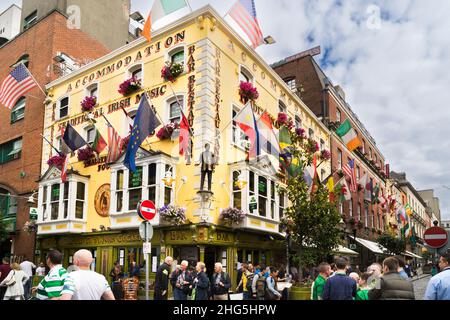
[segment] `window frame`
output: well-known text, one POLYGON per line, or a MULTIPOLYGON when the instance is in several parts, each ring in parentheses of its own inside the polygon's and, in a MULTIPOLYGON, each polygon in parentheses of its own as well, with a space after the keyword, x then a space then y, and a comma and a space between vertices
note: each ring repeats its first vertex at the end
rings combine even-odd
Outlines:
POLYGON ((67 118, 69 115, 70 101, 70 97, 68 96, 63 96, 58 100, 57 107, 57 119, 55 120, 59 120, 67 118), (64 108, 67 109, 67 114, 63 116, 61 116, 61 112, 62 102, 67 99, 67 106, 64 108))
POLYGON ((22 96, 16 103, 14 107, 11 110, 11 124, 12 124, 24 119, 25 118, 26 98, 25 96, 22 96), (15 115, 20 112, 18 111, 22 111, 21 115, 17 116, 15 115), (22 105, 18 105, 21 103, 22 103, 22 105))
POLYGON ((0 165, 2 165, 19 159, 22 157, 23 145, 23 139, 24 138, 20 137, 6 142, 0 145, 0 165), (14 147, 20 142, 20 148, 18 148, 14 147))
POLYGON ((97 100, 98 103, 99 99, 99 82, 94 82, 87 86, 86 85, 85 91, 85 95, 86 97, 90 97, 95 96, 97 100), (97 93, 93 95, 92 92, 92 90, 93 92, 95 87, 96 92, 97 93))
POLYGON ((142 87, 144 83, 144 64, 140 62, 138 63, 136 63, 130 66, 127 71, 127 79, 129 79, 133 77, 135 73, 139 70, 141 71, 141 75, 138 79, 140 82, 142 87))
POLYGON ((238 82, 240 85, 241 81, 243 81, 241 77, 245 77, 245 81, 250 83, 253 84, 254 84, 255 78, 253 74, 249 69, 242 65, 239 65, 239 69, 238 82), (248 78, 248 82, 247 80, 248 78))
POLYGON ((24 18, 23 23, 23 31, 25 31, 27 30, 37 22, 38 18, 38 10, 34 10, 34 11, 24 18))
POLYGON ((171 121, 177 118, 175 117, 171 117, 171 109, 173 105, 177 105, 178 104, 177 97, 181 104, 181 109, 179 117, 180 121, 179 119, 178 125, 181 121, 183 112, 186 116, 186 95, 184 94, 175 94, 175 95, 168 98, 165 102, 167 113, 166 111, 165 119, 167 123, 175 123, 171 121))

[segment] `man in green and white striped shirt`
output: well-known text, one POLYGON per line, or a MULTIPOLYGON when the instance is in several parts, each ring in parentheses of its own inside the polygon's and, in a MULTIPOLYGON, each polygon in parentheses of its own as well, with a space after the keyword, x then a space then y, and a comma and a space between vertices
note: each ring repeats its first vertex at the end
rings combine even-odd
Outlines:
POLYGON ((37 293, 36 297, 40 300, 47 300, 58 299, 61 295, 66 279, 68 275, 67 271, 62 265, 62 254, 56 250, 52 250, 47 254, 46 261, 50 271, 45 277, 39 284, 37 288, 37 293))

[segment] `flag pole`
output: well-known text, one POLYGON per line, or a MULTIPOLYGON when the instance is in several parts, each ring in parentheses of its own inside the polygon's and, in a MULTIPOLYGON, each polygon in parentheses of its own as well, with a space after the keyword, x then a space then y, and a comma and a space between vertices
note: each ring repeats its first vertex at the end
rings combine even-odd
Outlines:
MULTIPOLYGON (((188 119, 183 111, 182 105, 181 104, 179 100, 177 95, 175 93, 173 88, 171 84, 169 82, 169 86, 172 92, 172 93, 176 99, 176 101, 181 112, 183 116, 187 119, 188 119)), ((192 136, 194 136, 193 132, 191 127, 189 125, 189 130, 192 136)))
POLYGON ((38 87, 42 92, 46 97, 47 95, 47 94, 42 88, 35 78, 31 72, 25 65, 22 61, 21 64, 25 67, 29 74, 32 78, 38 87))
POLYGON ((41 134, 40 135, 53 149, 61 156, 62 156, 62 152, 61 152, 55 147, 54 146, 50 141, 41 134))

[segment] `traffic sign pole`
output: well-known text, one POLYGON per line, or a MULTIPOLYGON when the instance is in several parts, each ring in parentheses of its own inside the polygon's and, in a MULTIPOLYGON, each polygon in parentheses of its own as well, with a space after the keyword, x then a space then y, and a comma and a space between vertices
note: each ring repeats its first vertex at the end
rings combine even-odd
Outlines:
MULTIPOLYGON (((149 266, 150 260, 148 250, 145 255, 146 263, 146 299, 148 302, 149 298, 149 266)), ((147 220, 145 223, 146 229, 145 227, 146 238, 145 240, 148 244, 150 240, 149 228, 150 230, 150 224, 147 220)))

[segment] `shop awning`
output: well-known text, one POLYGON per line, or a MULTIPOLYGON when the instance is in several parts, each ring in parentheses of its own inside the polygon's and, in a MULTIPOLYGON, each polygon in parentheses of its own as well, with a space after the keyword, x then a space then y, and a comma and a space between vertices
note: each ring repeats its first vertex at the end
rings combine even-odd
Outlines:
POLYGON ((346 256, 357 256, 360 255, 356 252, 350 249, 340 245, 331 253, 346 256))
POLYGON ((379 244, 372 241, 367 240, 355 237, 350 237, 353 239, 357 241, 357 242, 371 251, 376 254, 387 254, 383 251, 386 250, 386 251, 388 250, 383 247, 381 247, 381 249, 379 244))
POLYGON ((420 256, 411 252, 407 251, 406 251, 402 254, 406 256, 412 257, 413 258, 422 259, 424 258, 420 256))

